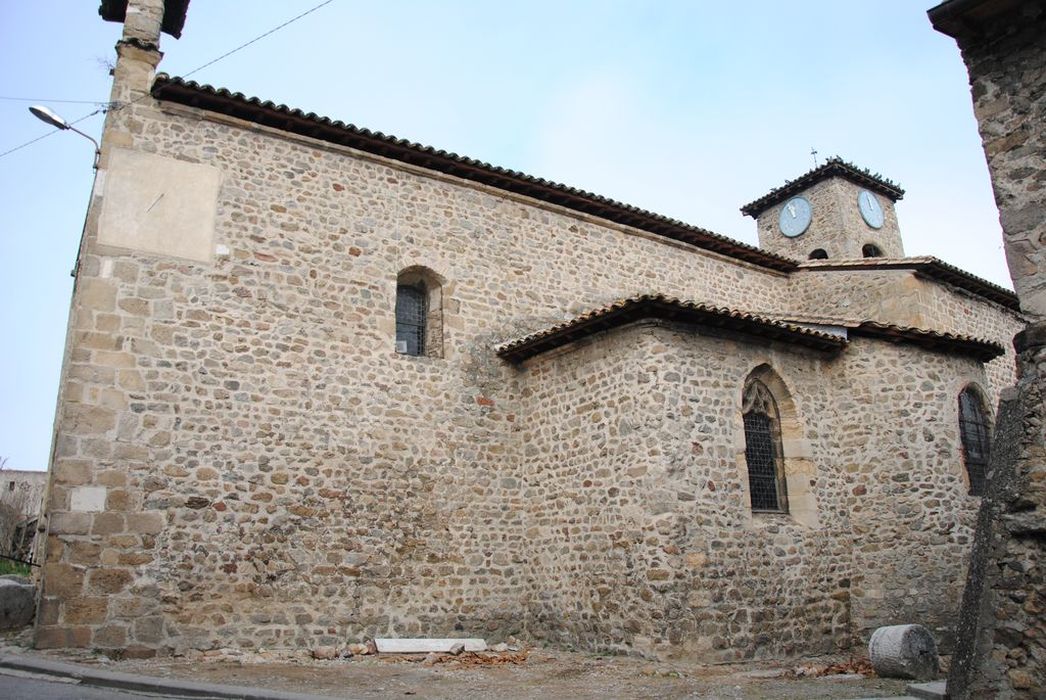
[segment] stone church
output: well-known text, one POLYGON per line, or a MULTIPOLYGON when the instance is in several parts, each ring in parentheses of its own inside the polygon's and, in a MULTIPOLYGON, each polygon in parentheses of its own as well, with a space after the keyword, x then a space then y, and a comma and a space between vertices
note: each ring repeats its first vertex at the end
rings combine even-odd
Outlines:
POLYGON ((998 393, 1015 380, 1011 337, 1023 324, 1015 294, 931 257, 905 257, 894 204, 905 194, 898 184, 835 158, 742 207, 758 226, 759 247, 580 190, 241 94, 156 73, 161 32, 178 37, 189 2, 181 0, 102 0, 103 19, 124 22, 98 169, 76 273, 47 497, 46 552, 35 636, 39 647, 91 647, 139 657, 193 648, 313 646, 369 636, 519 636, 539 642, 729 661, 850 649, 881 624, 922 622, 947 649, 962 589, 998 393))

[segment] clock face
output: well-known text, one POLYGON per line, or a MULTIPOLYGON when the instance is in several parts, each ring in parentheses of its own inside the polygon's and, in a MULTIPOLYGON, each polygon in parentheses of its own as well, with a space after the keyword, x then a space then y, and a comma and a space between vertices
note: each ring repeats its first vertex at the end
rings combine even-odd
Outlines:
POLYGON ((867 190, 862 190, 858 196, 858 203, 860 212, 865 222, 871 227, 875 229, 881 228, 884 222, 884 214, 882 208, 874 194, 867 190))
POLYGON ((804 233, 810 225, 812 212, 812 207, 809 201, 798 195, 787 201, 782 208, 779 217, 779 228, 786 237, 796 237, 804 233))

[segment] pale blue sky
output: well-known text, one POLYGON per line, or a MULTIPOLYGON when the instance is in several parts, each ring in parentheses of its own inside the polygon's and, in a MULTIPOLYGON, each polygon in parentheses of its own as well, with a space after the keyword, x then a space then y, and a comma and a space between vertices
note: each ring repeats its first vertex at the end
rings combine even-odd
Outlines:
MULTIPOLYGON (((319 11, 194 75, 193 79, 311 111, 606 195, 755 244, 755 222, 741 216, 737 208, 812 167, 811 146, 881 173, 907 189, 897 209, 908 255, 930 254, 1009 287, 998 222, 971 106, 964 65, 952 40, 932 31, 919 0, 692 2, 589 1, 440 2, 336 0, 319 11)), ((68 132, 56 134, 0 159, 0 197, 4 213, 0 241, 0 319, 6 337, 0 352, 0 453, 11 468, 46 469, 74 258, 92 178, 90 143, 68 132)), ((109 91, 108 67, 121 26, 101 21, 93 0, 0 1, 0 97, 36 98, 71 120, 93 111, 90 104, 63 104, 54 100, 107 100, 109 91)), ((180 76, 320 2, 192 0, 182 40, 164 37, 162 70, 180 76)), ((0 100, 0 153, 50 130, 29 115, 27 102, 0 100)), ((97 136, 100 115, 79 125, 97 136)))

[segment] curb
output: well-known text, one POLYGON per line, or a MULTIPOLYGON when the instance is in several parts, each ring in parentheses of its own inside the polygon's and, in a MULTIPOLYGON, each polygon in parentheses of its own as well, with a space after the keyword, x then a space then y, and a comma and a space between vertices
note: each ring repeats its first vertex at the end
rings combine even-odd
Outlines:
POLYGON ((74 679, 85 685, 106 688, 189 698, 218 698, 234 700, 333 700, 331 696, 324 696, 276 691, 250 687, 212 684, 136 675, 109 671, 73 664, 10 654, 0 654, 0 667, 46 675, 56 676, 74 679))

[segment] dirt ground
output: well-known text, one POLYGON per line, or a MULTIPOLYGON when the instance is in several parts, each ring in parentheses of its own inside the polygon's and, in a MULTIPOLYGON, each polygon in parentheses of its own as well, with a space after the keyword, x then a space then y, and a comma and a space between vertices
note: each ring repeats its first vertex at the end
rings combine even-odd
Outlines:
POLYGON ((627 656, 609 656, 573 651, 522 647, 518 651, 433 657, 397 655, 358 656, 323 661, 313 659, 308 652, 242 652, 227 650, 160 659, 114 661, 99 655, 76 651, 32 651, 27 632, 0 640, 3 651, 98 666, 120 672, 324 695, 339 698, 378 698, 405 697, 454 700, 481 698, 568 698, 572 700, 616 698, 832 699, 904 696, 905 681, 862 675, 853 671, 869 671, 865 662, 844 657, 826 657, 787 662, 765 662, 725 665, 702 665, 693 661, 655 661, 627 656))

